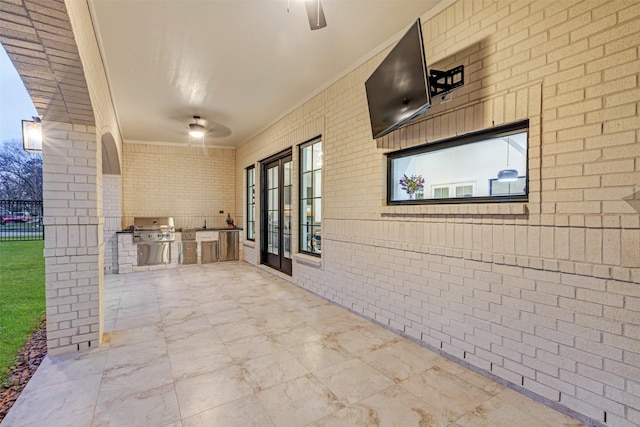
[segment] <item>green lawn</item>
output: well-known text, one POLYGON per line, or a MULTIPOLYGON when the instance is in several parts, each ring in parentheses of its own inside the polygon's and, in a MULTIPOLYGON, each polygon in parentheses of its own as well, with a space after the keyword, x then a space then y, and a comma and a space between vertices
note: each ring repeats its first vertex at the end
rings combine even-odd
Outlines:
POLYGON ((0 242, 0 384, 4 383, 9 373, 8 368, 13 364, 18 351, 22 346, 29 335, 37 328, 45 313, 45 274, 43 253, 44 241, 34 241, 0 242))

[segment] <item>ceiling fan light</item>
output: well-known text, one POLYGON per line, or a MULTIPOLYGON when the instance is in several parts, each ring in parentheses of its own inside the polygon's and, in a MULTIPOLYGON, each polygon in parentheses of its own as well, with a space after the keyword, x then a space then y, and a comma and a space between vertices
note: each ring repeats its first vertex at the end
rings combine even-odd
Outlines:
POLYGON ((197 123, 193 123, 189 125, 190 130, 189 131, 189 135, 193 137, 199 138, 204 136, 205 130, 203 125, 197 123))
POLYGON ((514 169, 505 169, 499 171, 497 177, 498 177, 498 181, 516 181, 518 178, 518 171, 514 169))

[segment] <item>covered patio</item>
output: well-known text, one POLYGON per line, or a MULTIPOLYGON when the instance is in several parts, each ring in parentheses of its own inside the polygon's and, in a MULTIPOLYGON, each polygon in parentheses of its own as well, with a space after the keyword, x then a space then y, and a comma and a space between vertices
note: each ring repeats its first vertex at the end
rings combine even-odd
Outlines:
POLYGON ((578 426, 583 424, 478 374, 269 273, 242 262, 229 262, 105 277, 105 341, 101 347, 61 356, 48 356, 1 425, 23 427, 48 426, 234 426, 493 426, 578 426))
MULTIPOLYGON (((47 328, 48 357, 1 426, 25 426, 358 425, 586 425, 632 427, 640 426, 640 196, 639 36, 640 11, 637 2, 421 0, 413 12, 400 6, 373 23, 374 32, 394 19, 401 24, 363 53, 348 55, 349 63, 305 92, 287 80, 280 84, 266 77, 259 85, 238 83, 239 69, 254 77, 270 63, 309 81, 300 64, 314 70, 329 70, 318 54, 331 56, 350 41, 373 41, 373 36, 340 37, 337 11, 325 32, 314 32, 281 1, 229 2, 155 2, 165 24, 144 28, 139 23, 153 15, 143 2, 94 0, 13 0, 0 2, 0 41, 17 69, 42 119, 47 328), (411 21, 420 17, 423 49, 431 70, 465 66, 465 84, 450 98, 435 96, 430 109, 411 123, 381 138, 372 137, 365 84, 411 21), (170 267, 122 264, 118 239, 130 232, 135 217, 172 216, 177 228, 223 227, 229 214, 241 229, 239 262, 182 267, 175 252, 170 267), (255 66, 238 66, 225 78, 212 78, 212 70, 236 58, 254 58, 225 33, 181 42, 164 29, 197 36, 191 29, 219 29, 212 17, 241 30, 236 12, 249 13, 271 37, 286 25, 265 19, 260 7, 271 4, 288 24, 301 26, 287 40, 328 37, 330 48, 304 48, 309 59, 268 43, 250 28, 251 45, 269 58, 255 66), (505 169, 478 170, 484 163, 472 156, 464 178, 408 168, 432 148, 475 144, 477 136, 506 137, 505 169), (226 108, 237 100, 253 102, 261 93, 268 103, 258 111, 274 113, 272 119, 244 134, 230 121, 216 125, 218 101, 226 108), (523 186, 476 199, 476 188, 492 188, 509 165, 509 139, 516 128, 526 142, 526 160, 517 176, 523 186), (413 174, 427 180, 421 199, 393 199, 392 190, 413 174), (194 144, 186 132, 200 118, 209 119, 210 131, 226 127, 232 134, 194 144), (263 89, 290 90, 296 101, 278 107, 263 89), (407 169, 394 175, 391 161, 407 156, 407 169), (217 87, 237 88, 226 102, 217 87), (298 63, 289 67, 276 55, 283 53, 298 63), (199 7, 170 9, 183 3, 199 7), (153 97, 163 91, 165 104, 153 97)), ((336 4, 391 5, 398 1, 332 2, 336 4)), ((235 119, 243 123, 259 114, 243 111, 235 119)), ((374 16, 366 9, 349 23, 374 16)))

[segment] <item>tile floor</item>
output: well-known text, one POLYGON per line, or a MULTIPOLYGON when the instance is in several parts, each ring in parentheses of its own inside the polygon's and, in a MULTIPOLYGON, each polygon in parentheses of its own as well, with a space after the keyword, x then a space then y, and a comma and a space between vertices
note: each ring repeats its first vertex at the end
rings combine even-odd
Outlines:
POLYGON ((389 426, 396 427, 425 426, 580 426, 579 422, 455 364, 438 355, 261 270, 240 261, 105 277, 105 343, 100 348, 64 356, 46 358, 1 427, 60 426, 164 426, 169 427, 222 426, 332 426, 389 426))

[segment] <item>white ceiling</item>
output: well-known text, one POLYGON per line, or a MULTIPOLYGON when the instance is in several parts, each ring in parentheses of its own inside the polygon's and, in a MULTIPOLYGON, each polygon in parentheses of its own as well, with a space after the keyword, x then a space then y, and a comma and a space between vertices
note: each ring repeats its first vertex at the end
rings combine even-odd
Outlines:
POLYGON ((122 134, 123 140, 188 144, 187 130, 192 116, 198 115, 207 121, 208 133, 204 140, 208 145, 234 147, 242 144, 374 53, 399 38, 413 21, 438 4, 442 0, 321 0, 327 22, 326 28, 311 32, 303 0, 89 0, 90 7, 122 134))

